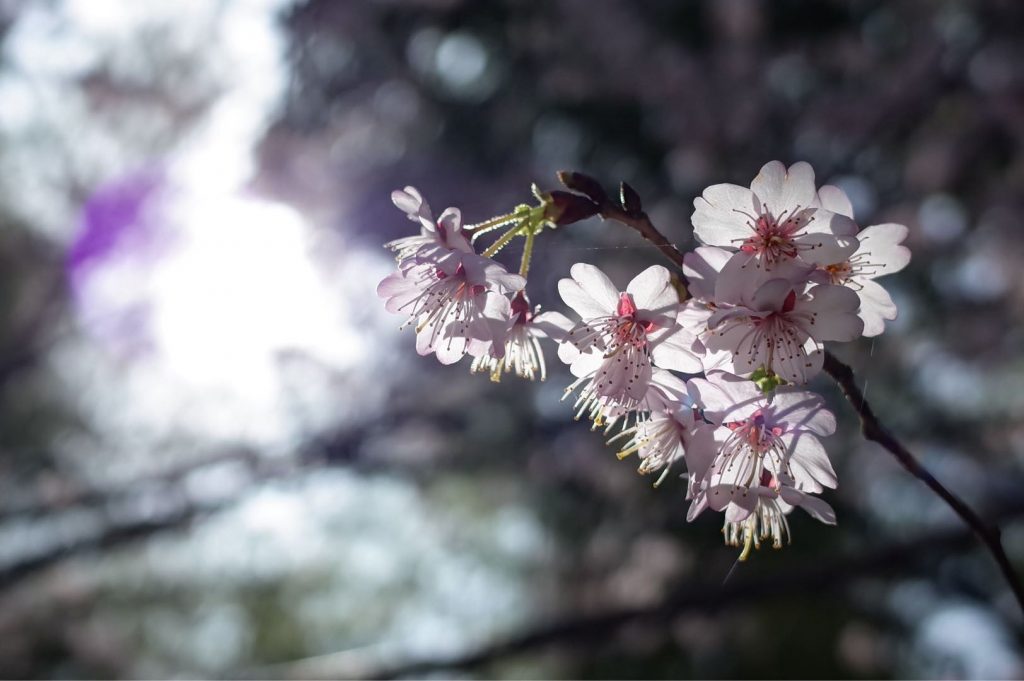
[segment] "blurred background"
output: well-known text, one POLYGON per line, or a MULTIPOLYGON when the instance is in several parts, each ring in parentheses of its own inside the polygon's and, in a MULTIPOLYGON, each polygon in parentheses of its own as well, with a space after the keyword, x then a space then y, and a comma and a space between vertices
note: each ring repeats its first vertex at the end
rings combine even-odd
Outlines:
MULTIPOLYGON (((549 347, 549 381, 490 380, 415 354, 412 331, 399 332, 373 291, 394 264, 380 244, 414 229, 388 200, 391 189, 414 184, 438 211, 455 204, 475 223, 529 199, 529 182, 554 189, 556 169, 574 169, 637 188, 656 224, 682 248, 691 248, 691 201, 709 183, 748 183, 764 162, 805 160, 851 195, 861 225, 892 221, 910 225, 911 267, 883 281, 901 308, 883 336, 833 348, 851 364, 883 419, 950 488, 1000 521, 1011 558, 1024 569, 1024 227, 1024 3, 1004 1, 506 0, 3 0, 0 11, 0 674, 6 677, 326 677, 429 673, 503 677, 878 677, 1021 678, 1021 616, 994 565, 946 508, 879 448, 858 437, 855 416, 827 380, 816 384, 839 414, 840 432, 827 444, 840 476, 835 530, 795 512, 792 547, 758 552, 724 582, 738 552, 721 545, 719 516, 686 523, 683 482, 672 478, 656 490, 559 401, 568 376, 549 347)), ((561 310, 554 285, 577 260, 599 264, 621 284, 660 255, 627 229, 592 220, 540 239, 529 288, 534 301, 561 310)), ((499 257, 515 268, 519 243, 499 257)))

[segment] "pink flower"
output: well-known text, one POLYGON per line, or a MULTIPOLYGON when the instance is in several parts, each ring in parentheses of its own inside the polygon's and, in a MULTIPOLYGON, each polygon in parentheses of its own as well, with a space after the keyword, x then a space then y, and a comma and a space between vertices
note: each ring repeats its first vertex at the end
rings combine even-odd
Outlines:
POLYGON ((773 548, 782 548, 783 540, 790 541, 790 532, 787 517, 793 508, 799 506, 816 519, 826 524, 834 525, 836 520, 834 511, 827 502, 794 488, 791 480, 784 474, 776 476, 764 470, 759 485, 750 489, 750 506, 731 505, 726 509, 722 532, 727 545, 744 548, 738 560, 746 560, 751 548, 759 549, 762 541, 771 539, 773 548))
MULTIPOLYGON (((631 420, 640 421, 646 413, 673 409, 688 398, 686 383, 667 370, 654 368, 645 394, 640 401, 624 403, 612 398, 596 395, 591 385, 580 391, 574 406, 577 420, 584 414, 593 421, 593 430, 602 426, 607 434, 616 426, 621 424, 624 429, 629 429, 631 420)), ((564 398, 571 394, 573 386, 566 390, 564 398)))
POLYGON ((736 374, 748 374, 763 366, 792 383, 805 383, 820 371, 823 361, 822 342, 827 341, 848 341, 860 336, 864 325, 857 315, 859 300, 854 292, 841 286, 817 285, 805 290, 805 285, 781 278, 772 279, 754 288, 741 281, 739 277, 726 277, 727 267, 719 278, 716 297, 716 308, 707 321, 708 331, 700 338, 710 353, 729 351, 736 374))
POLYGON ((695 210, 692 217, 695 235, 704 245, 717 246, 742 253, 756 268, 771 271, 780 263, 796 259, 813 264, 823 264, 840 261, 856 249, 855 225, 850 218, 822 207, 816 189, 813 169, 805 162, 796 163, 787 170, 781 162, 773 161, 764 166, 748 188, 730 184, 720 184, 709 187, 694 202, 695 210))
POLYGON ((391 241, 385 244, 386 248, 395 252, 397 260, 401 269, 428 262, 440 265, 455 257, 457 253, 473 253, 473 249, 462 230, 461 213, 457 208, 451 207, 445 210, 435 223, 429 206, 416 188, 408 186, 403 190, 395 190, 391 196, 393 203, 406 214, 409 219, 420 225, 420 234, 391 241))
POLYGON ((490 344, 487 352, 475 357, 470 369, 474 372, 489 372, 492 381, 499 382, 503 372, 513 371, 520 377, 534 380, 538 374, 543 382, 546 378, 546 367, 540 341, 547 338, 560 341, 572 326, 572 322, 560 313, 552 311, 539 313, 540 306, 531 309, 524 292, 520 291, 511 301, 509 325, 506 332, 504 345, 490 344))
POLYGON ((837 485, 836 475, 818 437, 833 434, 836 424, 833 414, 826 410, 820 397, 812 393, 791 388, 779 388, 768 398, 750 381, 724 372, 712 371, 703 379, 690 379, 689 384, 692 396, 710 423, 696 428, 687 452, 687 464, 691 474, 689 495, 693 500, 687 517, 691 521, 707 508, 726 512, 726 537, 736 536, 755 543, 769 535, 777 547, 789 529, 784 516, 796 504, 824 522, 834 523, 834 514, 826 503, 809 495, 837 485))
POLYGON ((677 317, 683 310, 666 268, 654 265, 635 277, 621 293, 602 271, 591 265, 578 263, 571 268, 571 277, 559 281, 559 291, 564 301, 583 318, 569 333, 559 349, 560 358, 571 365, 570 370, 578 379, 566 391, 580 390, 581 399, 596 400, 609 409, 635 409, 644 398, 650 385, 653 366, 695 374, 702 370, 700 359, 694 347, 696 339, 682 327, 677 317))
POLYGON ((684 460, 687 444, 694 431, 696 424, 693 408, 678 402, 670 407, 653 411, 645 418, 639 418, 632 427, 624 429, 608 441, 609 444, 625 439, 625 443, 617 453, 617 458, 622 459, 636 452, 640 460, 638 470, 639 474, 649 474, 661 470, 662 474, 655 483, 655 487, 660 485, 675 462, 684 460))
MULTIPOLYGON (((901 224, 887 223, 866 227, 857 234, 859 245, 856 251, 847 258, 823 265, 811 276, 814 281, 845 286, 854 290, 860 299, 860 310, 859 315, 864 322, 863 336, 874 337, 884 332, 884 321, 896 319, 898 311, 887 291, 873 279, 900 271, 909 263, 911 256, 909 249, 902 245, 908 233, 907 227, 901 224)), ((822 204, 834 211, 853 218, 852 206, 847 196, 837 187, 826 186, 821 188, 819 194, 822 204)))
POLYGON ((388 312, 408 314, 408 324, 415 322, 417 335, 416 348, 420 355, 434 353, 442 364, 455 363, 467 353, 475 356, 487 352, 491 344, 504 346, 511 311, 509 299, 503 293, 521 290, 526 284, 525 278, 510 273, 499 263, 472 253, 453 251, 440 264, 428 263, 416 264, 387 276, 377 287, 378 295, 385 299, 388 312))

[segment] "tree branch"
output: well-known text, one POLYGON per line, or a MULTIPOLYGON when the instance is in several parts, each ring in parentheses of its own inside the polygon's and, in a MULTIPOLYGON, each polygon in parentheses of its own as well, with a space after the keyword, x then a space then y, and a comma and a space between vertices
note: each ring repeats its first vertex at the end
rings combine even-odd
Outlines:
POLYGON ((906 470, 923 482, 953 510, 974 533, 992 555, 1022 610, 1024 612, 1024 588, 1009 559, 1002 544, 1000 531, 997 525, 987 522, 964 501, 941 484, 919 460, 881 424, 856 383, 853 370, 826 350, 823 369, 836 383, 860 419, 862 432, 865 438, 879 444, 892 454, 906 470))
MULTIPOLYGON (((908 449, 884 428, 856 383, 853 370, 830 353, 825 352, 824 370, 836 383, 860 419, 864 437, 881 445, 894 456, 905 469, 923 482, 956 513, 989 551, 1011 589, 1023 614, 1024 610, 1024 588, 1003 547, 998 526, 987 522, 964 501, 941 484, 908 449)), ((684 256, 654 225, 642 208, 639 196, 627 183, 621 184, 620 204, 612 202, 594 179, 577 172, 561 172, 558 177, 566 187, 585 194, 597 206, 597 213, 606 219, 614 220, 635 230, 654 245, 681 270, 684 256)), ((679 277, 684 284, 689 284, 681 271, 679 277)))
MULTIPOLYGON (((843 589, 856 579, 887 574, 908 574, 924 572, 935 566, 934 555, 967 549, 972 543, 971 533, 963 529, 953 528, 932 532, 911 541, 887 545, 871 550, 833 557, 797 568, 788 568, 772 574, 734 580, 722 586, 696 582, 684 584, 661 602, 647 606, 623 608, 549 622, 470 652, 443 658, 420 659, 379 666, 381 662, 349 653, 319 656, 304 662, 297 661, 260 671, 271 675, 307 678, 363 678, 386 679, 423 676, 438 672, 478 669, 502 659, 556 645, 598 645, 629 624, 664 624, 687 612, 717 612, 729 607, 762 603, 766 600, 833 592, 843 589)), ((1024 515, 1024 502, 1016 500, 998 511, 992 518, 1009 519, 1024 515)))

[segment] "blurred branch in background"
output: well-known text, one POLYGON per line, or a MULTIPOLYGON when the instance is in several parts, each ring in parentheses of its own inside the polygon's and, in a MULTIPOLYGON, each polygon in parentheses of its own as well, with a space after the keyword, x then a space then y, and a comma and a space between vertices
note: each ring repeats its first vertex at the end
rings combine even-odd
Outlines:
MULTIPOLYGON (((823 593, 842 591, 857 581, 872 577, 922 575, 930 574, 937 565, 936 557, 970 549, 974 533, 965 529, 952 528, 928 533, 911 541, 890 544, 856 554, 835 556, 774 574, 735 578, 724 584, 699 582, 685 583, 662 602, 649 607, 630 608, 569 618, 537 626, 492 645, 468 653, 445 658, 420 659, 387 666, 356 650, 273 666, 259 671, 290 678, 360 678, 387 679, 425 676, 433 673, 477 670, 517 655, 551 647, 595 646, 605 643, 625 627, 635 624, 665 626, 678 616, 694 612, 715 613, 731 608, 758 607, 770 602, 793 597, 809 598, 823 593)), ((991 524, 1024 517, 1024 500, 1018 500, 993 511, 986 519, 991 524)))

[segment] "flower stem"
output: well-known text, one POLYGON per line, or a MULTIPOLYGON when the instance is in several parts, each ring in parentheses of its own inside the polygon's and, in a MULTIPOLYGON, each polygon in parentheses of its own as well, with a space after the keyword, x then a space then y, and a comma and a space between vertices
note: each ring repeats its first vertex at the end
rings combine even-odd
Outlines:
POLYGON ((519 219, 519 215, 515 212, 498 216, 477 224, 465 226, 463 230, 477 234, 482 234, 515 221, 519 219))
POLYGON ((517 225, 508 231, 482 253, 482 257, 492 257, 496 254, 516 237, 521 231, 520 227, 517 225))
POLYGON ((525 237, 525 242, 519 271, 519 275, 526 278, 529 270, 534 242, 535 236, 535 232, 532 230, 528 230, 525 237))

